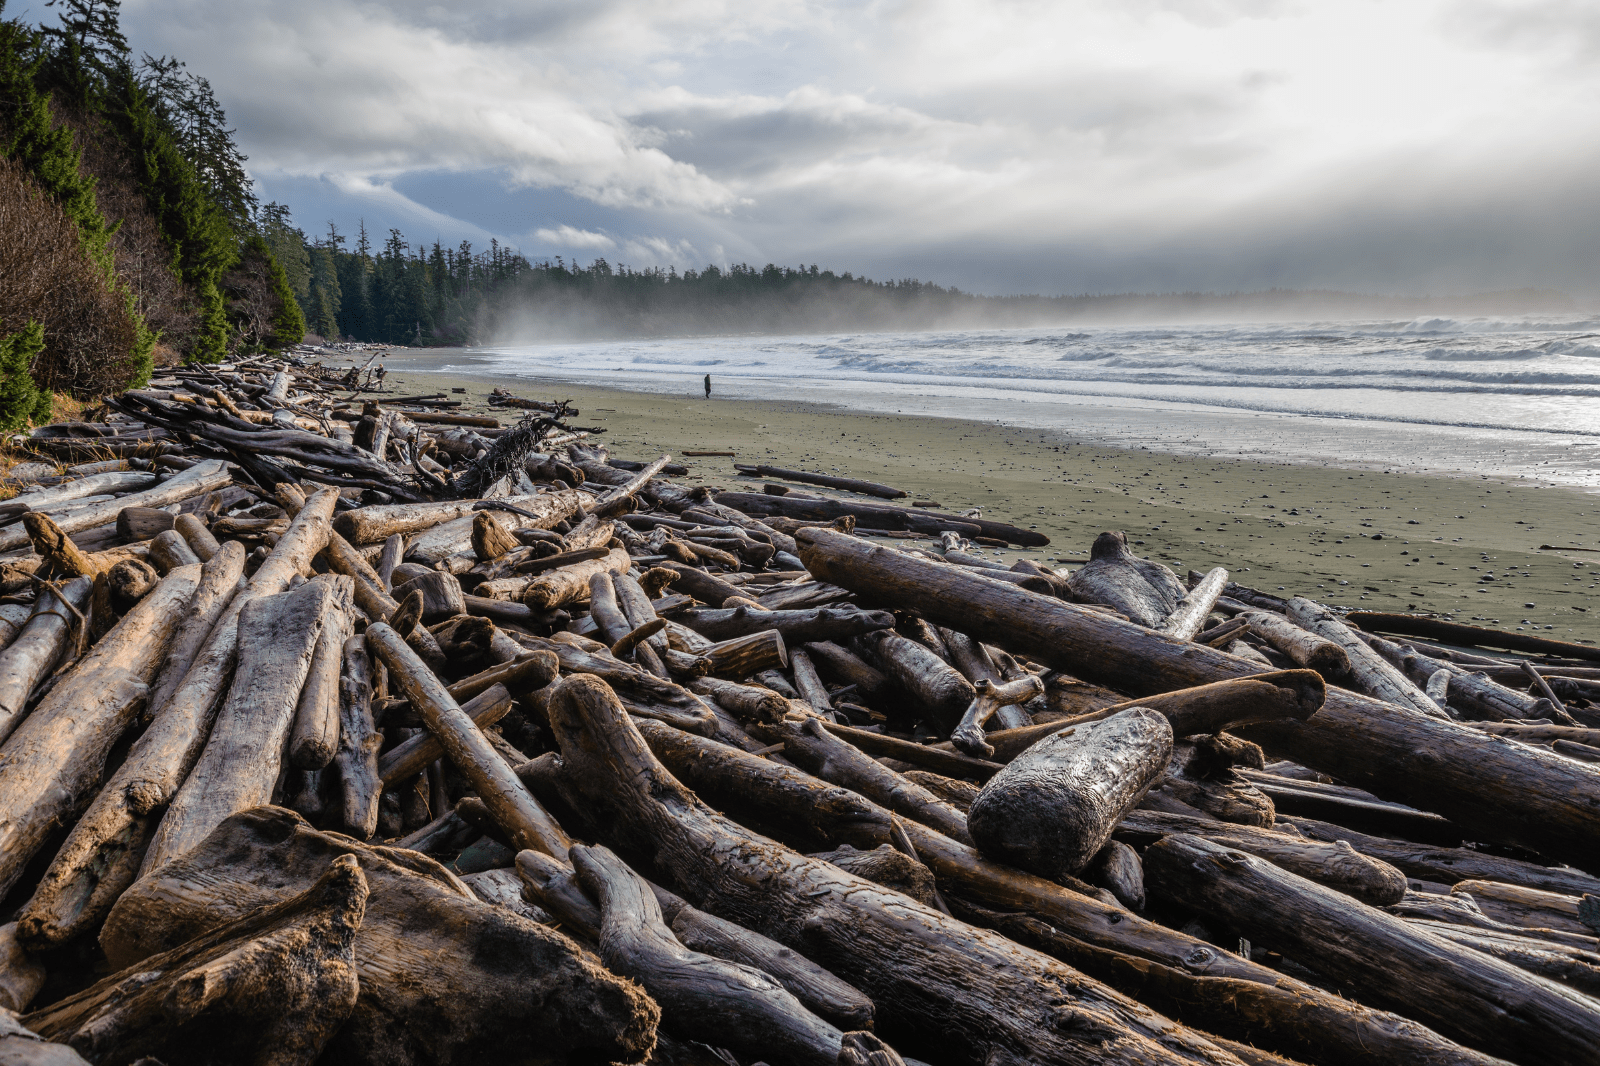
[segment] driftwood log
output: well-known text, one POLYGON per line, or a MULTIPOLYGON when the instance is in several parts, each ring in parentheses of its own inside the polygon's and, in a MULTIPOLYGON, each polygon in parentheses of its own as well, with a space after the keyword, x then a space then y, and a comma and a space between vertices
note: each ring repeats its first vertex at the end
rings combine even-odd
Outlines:
POLYGON ((328 1046, 332 1061, 356 1063, 583 1061, 638 1062, 651 1047, 659 1010, 635 986, 604 971, 595 960, 562 935, 479 900, 438 863, 410 850, 364 846, 344 836, 312 830, 297 814, 279 808, 256 808, 227 819, 195 850, 136 883, 119 899, 100 937, 110 964, 123 968, 211 930, 259 906, 300 893, 339 855, 354 855, 367 878, 371 891, 354 952, 360 992, 353 1015, 328 1046), (529 1048, 529 1033, 540 1033, 540 1047, 529 1048))
POLYGON ((31 616, 0 656, 0 741, 9 737, 26 714, 28 698, 37 684, 53 670, 70 644, 74 633, 83 625, 82 614, 89 605, 92 580, 80 576, 53 588, 42 589, 36 600, 31 616))

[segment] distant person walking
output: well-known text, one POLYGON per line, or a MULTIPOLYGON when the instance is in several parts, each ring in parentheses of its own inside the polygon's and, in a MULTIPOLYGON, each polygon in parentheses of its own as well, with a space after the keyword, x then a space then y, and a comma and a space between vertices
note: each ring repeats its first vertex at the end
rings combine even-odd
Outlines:
POLYGON ((711 377, 709 373, 705 375, 704 382, 705 395, 708 400, 711 394, 711 377))

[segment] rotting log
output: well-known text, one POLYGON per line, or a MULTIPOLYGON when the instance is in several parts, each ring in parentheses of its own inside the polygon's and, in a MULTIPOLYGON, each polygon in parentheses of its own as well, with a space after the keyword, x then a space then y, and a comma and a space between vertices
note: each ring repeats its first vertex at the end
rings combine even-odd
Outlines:
POLYGON ((15 885, 29 859, 42 847, 56 827, 84 807, 102 784, 106 758, 144 705, 150 683, 200 581, 199 566, 173 571, 65 674, 0 747, 0 896, 15 885))
POLYGON ((601 906, 600 955, 609 970, 638 981, 662 1007, 662 1024, 681 1037, 718 1044, 751 1056, 769 1056, 792 1066, 836 1066, 843 1033, 812 1013, 772 977, 751 967, 685 949, 666 925, 656 898, 645 882, 606 848, 574 847, 571 854, 576 879, 601 906))
POLYGON ((236 593, 210 630, 187 673, 158 715, 165 720, 158 729, 154 726, 141 741, 149 745, 140 764, 140 778, 129 787, 138 815, 167 808, 152 836, 140 868, 144 873, 195 844, 205 834, 189 835, 170 816, 190 772, 205 752, 216 716, 233 675, 239 649, 238 628, 241 609, 255 598, 279 594, 289 587, 291 579, 309 572, 315 555, 328 543, 330 518, 339 493, 334 488, 314 492, 245 587, 236 593))
POLYGON ((380 622, 367 627, 366 645, 388 670, 391 679, 404 693, 456 767, 469 779, 517 850, 532 848, 564 859, 571 842, 563 830, 537 802, 443 685, 390 626, 380 622))
POLYGON ((415 851, 363 845, 344 835, 316 831, 295 813, 279 808, 255 808, 228 819, 193 852, 154 871, 123 894, 103 929, 100 941, 112 966, 127 967, 263 905, 301 892, 337 855, 354 855, 368 879, 370 895, 354 953, 360 991, 354 1014, 328 1047, 327 1061, 373 1066, 423 1062, 523 1062, 536 1055, 550 1062, 639 1062, 651 1047, 659 1011, 636 986, 605 971, 595 958, 558 933, 481 901, 439 864, 415 851), (537 1053, 528 1046, 530 1032, 541 1036, 537 1053))
POLYGON ((1581 1066, 1600 1058, 1600 1003, 1491 957, 1461 947, 1399 919, 1242 852, 1192 836, 1175 833, 1148 847, 1143 855, 1151 894, 1215 916, 1250 938, 1310 966, 1360 999, 1401 1011, 1470 1046, 1532 1066, 1581 1066))
POLYGON ((383 738, 375 726, 371 709, 373 682, 372 664, 363 637, 349 636, 341 649, 342 663, 339 680, 339 739, 333 762, 338 769, 340 824, 361 839, 370 838, 376 829, 382 785, 377 759, 383 738))
POLYGON ((359 992, 353 950, 369 896, 367 879, 353 856, 337 856, 317 881, 293 899, 268 904, 29 1015, 26 1022, 41 1035, 67 1044, 98 1062, 126 1062, 158 1055, 169 1061, 189 1061, 201 1045, 208 1059, 277 1066, 310 1066, 354 1010, 359 992))
POLYGON ((1386 862, 1362 854, 1345 842, 1323 842, 1284 832, 1148 810, 1129 811, 1115 829, 1115 837, 1145 845, 1172 833, 1186 833, 1266 859, 1288 871, 1344 893, 1371 906, 1380 907, 1400 902, 1407 890, 1406 874, 1386 862))
MULTIPOLYGON (((1294 1047, 1295 1057, 1333 1066, 1356 1062, 1377 1066, 1398 1061, 1450 1066, 1499 1066, 1503 1062, 1468 1050, 1409 1020, 1360 1005, 1217 948, 1197 938, 1130 914, 1123 908, 996 862, 916 822, 902 823, 917 854, 946 889, 984 906, 1036 916, 1085 951, 1066 960, 1101 979, 1120 979, 1130 963, 1157 982, 1139 988, 1141 1000, 1154 991, 1176 994, 1171 1003, 1193 1008, 1196 1025, 1223 1016, 1252 1040, 1294 1047)), ((866 850, 891 841, 891 814, 856 793, 827 785, 792 767, 782 766, 652 722, 637 724, 653 753, 683 782, 710 801, 749 819, 833 848, 844 842, 866 850)), ((1059 944, 1045 949, 1058 955, 1059 944)))
POLYGON ((75 825, 18 918, 29 943, 40 949, 60 945, 101 922, 119 895, 135 878, 166 798, 153 796, 147 782, 162 775, 161 767, 171 760, 174 733, 194 735, 192 724, 179 725, 183 711, 171 712, 167 702, 189 669, 201 645, 238 590, 245 552, 238 542, 229 542, 201 570, 199 582, 155 681, 147 706, 154 719, 75 825))
POLYGON ((1143 706, 1161 713, 1170 723, 1175 737, 1217 733, 1247 725, 1286 720, 1306 721, 1325 704, 1328 690, 1320 675, 1305 669, 1273 672, 1174 691, 1123 702, 1073 718, 987 734, 985 741, 994 748, 993 761, 1008 762, 1039 740, 1063 728, 1085 722, 1101 720, 1134 706, 1143 706))
POLYGON ((601 681, 582 676, 565 678, 555 686, 550 703, 551 724, 561 746, 562 781, 609 817, 618 840, 650 842, 657 863, 670 871, 689 902, 795 947, 872 998, 884 1030, 911 1036, 914 1045, 940 1047, 944 1061, 983 1062, 998 1054, 1040 1063, 1087 1063, 1118 1059, 1148 1063, 1237 1061, 1198 1036, 1043 956, 814 859, 796 854, 719 816, 687 790, 654 758, 625 710, 601 681), (1070 1003, 1075 1025, 1060 1026, 1060 1010, 1070 1003), (998 1000, 1010 1005, 1004 1013, 992 1010, 998 1000), (861 951, 863 936, 871 939, 873 950, 861 951))
POLYGON ((972 838, 984 855, 1050 879, 1078 873, 1102 848, 1125 813, 1133 808, 1166 770, 1173 751, 1173 732, 1167 720, 1156 712, 1136 706, 1101 721, 1068 727, 1030 747, 984 785, 966 818, 972 838))
MULTIPOLYGON (((1439 813, 1472 831, 1475 839, 1528 846, 1556 859, 1586 864, 1600 847, 1600 768, 1528 746, 1486 736, 1465 726, 1412 713, 1358 694, 1331 688, 1323 708, 1307 721, 1253 725, 1241 733, 1300 764, 1321 770, 1382 797, 1439 813)), ((939 624, 955 627, 1089 682, 1112 685, 1138 696, 1269 672, 1258 665, 1201 645, 1174 641, 1083 607, 986 582, 938 564, 879 548, 828 530, 800 530, 803 556, 815 575, 877 602, 891 602, 939 624)))
POLYGON ((104 561, 80 549, 66 533, 47 515, 40 513, 28 513, 23 516, 23 524, 28 534, 34 552, 54 566, 56 572, 73 577, 93 577, 109 567, 104 561))
POLYGON ((56 666, 71 643, 74 631, 84 623, 78 621, 89 604, 93 581, 79 577, 39 591, 31 616, 0 656, 0 742, 10 736, 27 713, 27 703, 30 693, 56 666))

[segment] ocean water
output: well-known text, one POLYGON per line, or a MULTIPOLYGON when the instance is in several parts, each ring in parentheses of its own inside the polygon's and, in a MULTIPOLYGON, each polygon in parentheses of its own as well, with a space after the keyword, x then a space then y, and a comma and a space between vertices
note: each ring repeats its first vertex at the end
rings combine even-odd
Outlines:
POLYGON ((568 381, 680 396, 699 396, 707 372, 718 397, 825 402, 857 410, 991 420, 1058 431, 1091 443, 1200 454, 1533 478, 1600 488, 1600 317, 1532 317, 1176 326, 1122 326, 780 336, 728 336, 480 348, 457 354, 440 370, 518 376, 553 385, 568 381))

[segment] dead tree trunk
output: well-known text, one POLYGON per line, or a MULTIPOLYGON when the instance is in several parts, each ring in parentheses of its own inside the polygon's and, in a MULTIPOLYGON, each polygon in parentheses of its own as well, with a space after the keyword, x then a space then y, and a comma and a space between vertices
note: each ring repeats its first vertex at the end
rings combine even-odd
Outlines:
MULTIPOLYGON (((204 751, 163 818, 156 840, 174 855, 193 848, 228 816, 271 800, 294 721, 299 695, 305 683, 323 631, 333 624, 337 615, 348 610, 352 582, 340 575, 314 580, 291 592, 251 599, 242 607, 238 623, 238 666, 226 700, 216 718, 204 751)), ((153 868, 147 856, 146 869, 153 868)))
POLYGON ((1188 593, 1161 624, 1158 631, 1177 640, 1193 640, 1203 627, 1206 620, 1227 585, 1229 576, 1226 569, 1219 567, 1211 570, 1188 593))
POLYGON ((1034 745, 986 783, 968 813, 967 824, 980 850, 990 857, 1051 879, 1078 873, 1108 841, 1118 821, 1137 804, 1166 769, 1173 751, 1172 729, 1164 716, 1137 706, 1101 722, 1069 727, 1034 745))
POLYGON ((208 931, 259 906, 302 892, 337 855, 355 856, 372 890, 353 954, 360 987, 355 1011, 325 1052, 327 1061, 372 1066, 433 1062, 471 1063, 520 1062, 536 1054, 553 1062, 639 1062, 651 1046, 660 1011, 635 985, 611 974, 563 935, 477 899, 460 881, 434 861, 414 851, 362 845, 342 835, 315 831, 294 813, 280 808, 256 808, 228 819, 192 853, 167 864, 127 890, 106 922, 100 941, 112 966, 126 967, 208 931), (529 1051, 530 1034, 540 1034, 537 1052, 529 1051))
POLYGON ((1534 977, 1506 963, 1450 943, 1399 919, 1283 870, 1263 860, 1196 837, 1179 834, 1166 837, 1143 853, 1151 893, 1219 918, 1253 939, 1313 967, 1360 998, 1397 1009, 1462 1042, 1531 1066, 1586 1066, 1600 1057, 1600 1002, 1534 977))
POLYGON ((735 1051, 772 1058, 796 1066, 836 1066, 843 1033, 813 1014, 775 980, 759 970, 687 950, 665 925, 660 907, 646 883, 607 849, 578 847, 572 850, 573 867, 579 883, 599 902, 602 918, 599 940, 601 958, 610 970, 638 981, 662 1007, 664 1024, 681 1037, 726 1046, 735 1051))
MULTIPOLYGON (((162 714, 164 721, 141 738, 140 776, 126 790, 136 814, 150 814, 173 802, 206 747, 215 717, 237 663, 239 618, 244 606, 256 598, 274 595, 287 589, 291 578, 309 571, 313 557, 329 542, 329 521, 339 491, 325 488, 308 499, 266 560, 258 567, 245 588, 236 594, 214 626, 162 714)), ((152 837, 140 868, 144 873, 196 843, 203 834, 188 836, 164 814, 152 837)))
POLYGON ((366 630, 367 646, 384 665, 459 770, 472 782, 492 814, 518 850, 532 848, 564 859, 572 841, 538 803, 436 677, 386 623, 375 623, 366 630))
POLYGON ((981 1063, 998 1054, 1040 1063, 1096 1063, 1118 1058, 1141 1062, 1228 1062, 1232 1057, 1121 996, 995 934, 973 928, 823 862, 798 855, 717 815, 681 786, 650 753, 623 708, 601 681, 577 676, 560 681, 551 700, 551 723, 562 748, 563 780, 612 818, 618 837, 651 843, 657 862, 670 870, 690 901, 795 947, 872 997, 883 1023, 943 1049, 943 1057, 981 1063), (1069 1003, 1076 1024, 1060 1026, 1060 1011, 1069 1003), (998 1000, 1011 1005, 1004 1013, 991 1009, 998 1000), (860 950, 865 936, 874 949, 860 950))
POLYGON ((158 1055, 172 1062, 192 1061, 202 1046, 205 1058, 268 1066, 310 1066, 353 1012, 359 990, 353 950, 368 898, 368 883, 354 857, 340 855, 308 890, 284 902, 271 903, 28 1016, 27 1022, 43 1036, 66 1043, 98 1062, 125 1062, 158 1055))
MULTIPOLYGON (((1474 839, 1530 846, 1555 859, 1586 865, 1600 846, 1600 808, 1585 799, 1600 792, 1600 768, 1525 745, 1490 739, 1466 726, 1405 712, 1358 694, 1332 689, 1323 708, 1307 721, 1249 726, 1245 735, 1304 765, 1317 768, 1382 797, 1442 814, 1471 831, 1474 839)), ((1090 682, 1113 685, 1134 694, 1149 694, 1267 672, 1260 667, 1203 645, 1176 642, 1082 607, 973 578, 940 564, 889 551, 825 529, 800 530, 805 561, 816 576, 879 602, 892 602, 939 624, 956 627, 1090 682)))
POLYGON ((1418 687, 1369 648, 1326 608, 1303 597, 1295 597, 1289 601, 1288 614, 1289 620, 1309 631, 1339 646, 1348 656, 1350 677, 1364 690, 1375 697, 1435 718, 1448 718, 1444 711, 1418 687))
POLYGON ((28 860, 45 842, 53 830, 90 800, 102 783, 106 757, 144 704, 149 685, 199 583, 200 567, 177 569, 133 609, 62 678, 0 748, 0 895, 14 886, 28 860))
POLYGON ((1301 666, 1340 678, 1349 671, 1350 663, 1347 653, 1340 645, 1296 625, 1275 612, 1252 610, 1242 614, 1251 631, 1301 666))

